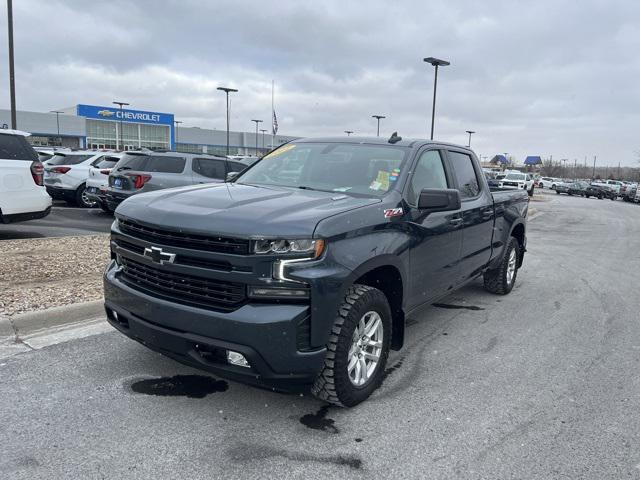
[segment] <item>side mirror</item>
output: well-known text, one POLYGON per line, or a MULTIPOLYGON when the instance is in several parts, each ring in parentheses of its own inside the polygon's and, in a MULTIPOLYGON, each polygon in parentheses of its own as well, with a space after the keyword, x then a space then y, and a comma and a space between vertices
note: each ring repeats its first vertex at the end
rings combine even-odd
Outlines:
POLYGON ((449 211, 458 210, 461 208, 461 201, 459 191, 454 189, 423 189, 420 193, 418 203, 418 208, 422 210, 427 210, 431 212, 449 211))
POLYGON ((225 182, 231 182, 238 176, 240 172, 229 172, 226 177, 225 182))

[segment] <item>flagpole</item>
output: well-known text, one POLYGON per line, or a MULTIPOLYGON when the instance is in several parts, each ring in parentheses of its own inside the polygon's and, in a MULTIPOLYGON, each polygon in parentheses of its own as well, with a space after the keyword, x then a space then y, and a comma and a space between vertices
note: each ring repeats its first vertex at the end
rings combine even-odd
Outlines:
POLYGON ((274 80, 272 80, 272 113, 271 117, 272 123, 272 136, 271 149, 275 148, 275 139, 274 141, 275 133, 275 127, 274 120, 275 116, 274 99, 274 80))

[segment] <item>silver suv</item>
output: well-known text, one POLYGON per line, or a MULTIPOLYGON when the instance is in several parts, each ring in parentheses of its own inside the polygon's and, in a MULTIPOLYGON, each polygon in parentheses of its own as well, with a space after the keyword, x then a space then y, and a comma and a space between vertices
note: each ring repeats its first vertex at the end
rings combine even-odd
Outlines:
POLYGON ((203 154, 192 154, 172 152, 132 151, 126 153, 112 169, 109 175, 108 184, 105 194, 105 200, 108 210, 112 211, 125 199, 135 194, 168 188, 203 183, 224 182, 230 172, 242 172, 248 165, 244 162, 234 161, 226 158, 203 154))

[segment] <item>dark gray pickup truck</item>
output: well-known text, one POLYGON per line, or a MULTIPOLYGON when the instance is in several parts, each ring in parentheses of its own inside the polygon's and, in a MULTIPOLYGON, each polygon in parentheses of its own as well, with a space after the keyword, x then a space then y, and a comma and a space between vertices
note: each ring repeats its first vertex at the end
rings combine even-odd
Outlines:
POLYGON ((507 295, 512 289, 526 249, 527 194, 524 190, 490 191, 474 152, 467 148, 438 142, 404 140, 394 135, 389 139, 348 137, 298 140, 280 147, 228 183, 182 187, 137 195, 118 206, 111 236, 111 261, 104 275, 106 313, 111 324, 124 334, 176 360, 239 381, 285 390, 308 388, 322 400, 350 407, 366 399, 381 384, 389 350, 403 348, 406 317, 480 276, 489 292, 507 295))

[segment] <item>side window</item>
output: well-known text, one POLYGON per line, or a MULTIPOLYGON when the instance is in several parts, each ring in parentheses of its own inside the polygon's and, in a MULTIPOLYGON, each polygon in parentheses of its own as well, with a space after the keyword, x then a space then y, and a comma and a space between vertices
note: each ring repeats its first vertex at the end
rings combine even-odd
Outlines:
POLYGON ((531 181, 532 177, 531 179, 531 175, 526 175, 526 181, 531 181))
POLYGON ((460 195, 463 200, 467 198, 472 198, 476 196, 480 193, 480 184, 476 174, 472 159, 469 155, 457 152, 448 151, 448 155, 451 161, 455 178, 456 178, 460 195))
POLYGON ((242 172, 247 166, 243 164, 238 162, 228 161, 227 163, 229 172, 242 172))
POLYGON ((418 201, 418 197, 422 189, 429 188, 444 189, 448 188, 446 176, 440 152, 436 150, 431 150, 423 153, 420 157, 417 163, 409 186, 407 198, 408 202, 413 205, 417 205, 418 201))
POLYGON ((193 158, 193 171, 205 177, 224 180, 226 176, 225 162, 224 160, 205 158, 193 158))
POLYGON ((166 173, 182 173, 184 169, 186 161, 184 157, 162 156, 150 156, 147 171, 151 172, 166 173))

